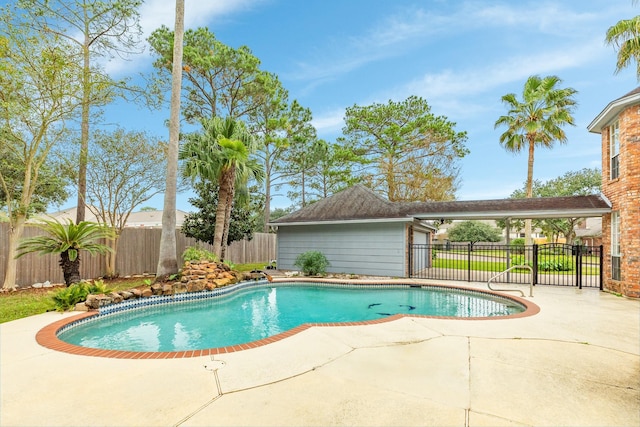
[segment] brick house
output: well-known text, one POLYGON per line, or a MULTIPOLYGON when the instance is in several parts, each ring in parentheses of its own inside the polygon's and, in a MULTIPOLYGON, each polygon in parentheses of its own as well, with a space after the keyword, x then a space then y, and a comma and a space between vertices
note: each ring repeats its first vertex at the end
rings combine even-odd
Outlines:
POLYGON ((603 215, 602 226, 602 239, 605 253, 603 279, 605 289, 631 297, 640 298, 640 87, 609 103, 604 109, 587 127, 590 132, 601 134, 602 148, 602 193, 611 203, 611 213, 603 215))

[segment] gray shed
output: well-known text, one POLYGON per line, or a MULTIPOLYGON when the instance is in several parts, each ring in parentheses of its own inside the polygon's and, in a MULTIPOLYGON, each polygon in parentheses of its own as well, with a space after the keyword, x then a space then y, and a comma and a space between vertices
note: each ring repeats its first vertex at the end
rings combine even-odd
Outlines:
POLYGON ((284 270, 298 270, 294 263, 298 255, 307 251, 314 250, 322 252, 330 262, 327 272, 402 277, 408 276, 408 249, 410 244, 425 244, 431 242, 431 236, 435 229, 428 224, 405 214, 402 209, 403 205, 388 201, 362 185, 356 185, 336 194, 272 222, 270 224, 277 227, 277 260, 278 268, 284 270))

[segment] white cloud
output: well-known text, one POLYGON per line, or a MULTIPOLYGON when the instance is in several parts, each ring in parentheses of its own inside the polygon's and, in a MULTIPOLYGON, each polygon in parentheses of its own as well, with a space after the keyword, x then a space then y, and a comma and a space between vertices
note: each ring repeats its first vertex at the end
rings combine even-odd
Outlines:
POLYGON ((568 49, 564 47, 554 51, 548 51, 531 55, 522 55, 483 67, 476 67, 458 72, 448 70, 435 74, 426 74, 421 78, 407 84, 404 91, 428 97, 429 99, 482 93, 508 83, 523 81, 530 75, 554 73, 565 69, 583 66, 597 59, 603 55, 602 42, 597 38, 585 44, 568 49))
MULTIPOLYGON (((494 28, 514 27, 521 33, 531 30, 549 34, 563 34, 578 38, 579 34, 590 35, 589 24, 599 19, 595 14, 575 12, 552 3, 542 3, 534 5, 488 5, 467 2, 462 4, 457 11, 445 14, 438 14, 422 9, 409 8, 390 16, 383 21, 376 23, 364 33, 341 40, 332 39, 327 45, 326 52, 307 62, 300 61, 296 71, 288 75, 290 79, 327 81, 372 62, 399 55, 418 46, 437 42, 438 37, 494 28)), ((600 37, 599 42, 601 48, 602 42, 600 37)), ((563 51, 565 55, 571 52, 563 51)))
POLYGON ((344 124, 343 118, 344 120, 345 109, 340 108, 325 113, 319 116, 313 118, 312 124, 318 132, 320 134, 327 134, 341 131, 344 124))

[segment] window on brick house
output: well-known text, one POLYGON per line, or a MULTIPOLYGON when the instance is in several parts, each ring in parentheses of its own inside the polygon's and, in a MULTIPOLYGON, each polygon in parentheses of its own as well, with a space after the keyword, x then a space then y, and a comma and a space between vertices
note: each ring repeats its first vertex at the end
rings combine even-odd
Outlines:
POLYGON ((611 264, 612 268, 611 273, 611 278, 614 280, 620 280, 621 278, 620 263, 621 259, 620 240, 620 219, 619 212, 616 211, 611 213, 611 264))
POLYGON ((619 133, 619 122, 617 121, 611 125, 609 129, 610 135, 610 178, 614 179, 618 178, 619 174, 619 150, 620 146, 619 133))

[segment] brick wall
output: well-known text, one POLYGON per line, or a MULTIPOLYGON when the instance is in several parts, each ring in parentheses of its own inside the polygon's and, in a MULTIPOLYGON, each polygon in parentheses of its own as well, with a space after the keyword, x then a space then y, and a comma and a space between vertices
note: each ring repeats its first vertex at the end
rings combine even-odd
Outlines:
POLYGON ((608 127, 602 129, 602 191, 612 204, 612 210, 620 213, 620 227, 621 275, 620 280, 611 280, 611 215, 603 216, 603 230, 602 234, 605 257, 604 262, 604 288, 631 297, 640 297, 640 105, 633 105, 622 111, 618 117, 620 139, 619 162, 619 176, 615 179, 610 179, 610 136, 608 127))

